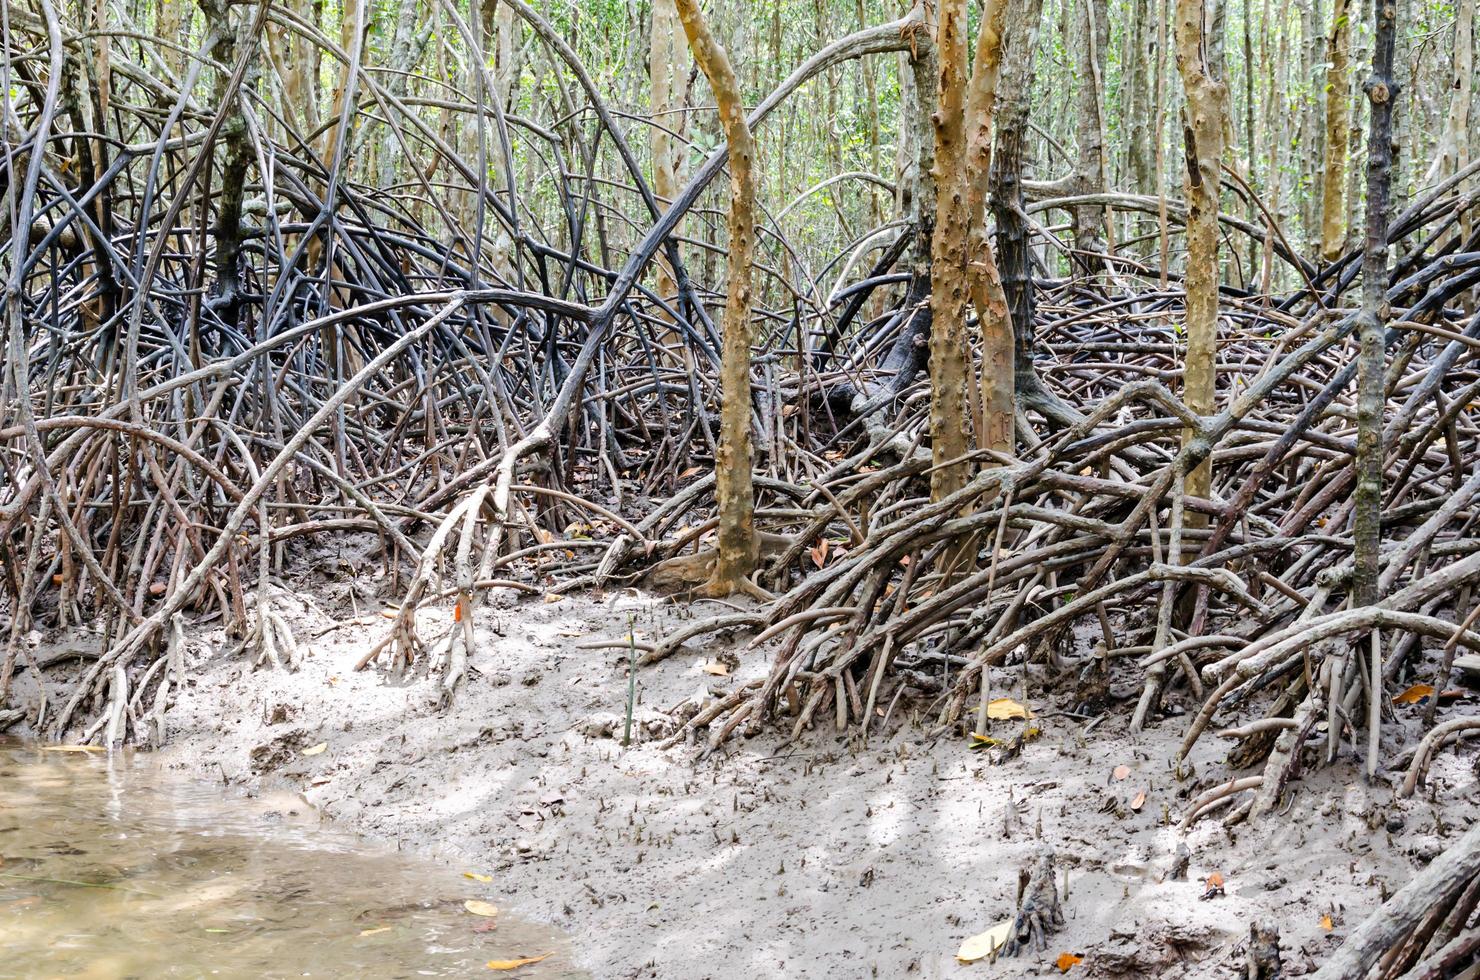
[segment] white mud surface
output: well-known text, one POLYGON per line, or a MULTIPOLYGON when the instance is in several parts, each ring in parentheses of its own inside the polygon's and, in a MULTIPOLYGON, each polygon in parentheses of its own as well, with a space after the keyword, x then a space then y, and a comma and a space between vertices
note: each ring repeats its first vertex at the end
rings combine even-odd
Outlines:
MULTIPOLYGON (((1474 747, 1442 752, 1425 790, 1407 802, 1392 798, 1397 775, 1365 787, 1349 754, 1335 767, 1307 773, 1285 815, 1225 831, 1217 814, 1184 833, 1178 825, 1191 797, 1229 778, 1225 742, 1208 734, 1196 748, 1194 776, 1178 782, 1169 766, 1189 717, 1164 717, 1139 737, 1126 734, 1131 704, 1119 704, 1086 738, 1084 721, 1043 710, 1034 723, 1042 732, 1019 757, 997 764, 954 739, 928 740, 920 703, 901 702, 865 745, 824 723, 789 747, 774 734, 740 740, 704 762, 691 747, 660 748, 676 705, 764 675, 771 652, 716 638, 638 672, 635 744, 619 745, 628 686, 625 649, 577 649, 580 642, 624 637, 630 615, 642 640, 722 606, 700 604, 691 611, 632 589, 550 602, 533 599, 481 611, 469 679, 450 709, 438 708, 433 677, 394 678, 353 665, 390 627, 374 583, 318 581, 312 601, 284 591, 279 604, 307 651, 297 672, 249 668, 216 630, 193 632, 188 661, 191 681, 168 716, 170 765, 246 792, 295 791, 330 818, 366 834, 440 856, 460 870, 493 876, 485 896, 519 916, 551 923, 571 934, 580 965, 599 978, 942 977, 1057 975, 1060 953, 1081 954, 1072 976, 1242 977, 1250 923, 1278 923, 1288 976, 1309 972, 1365 915, 1475 819, 1474 747), (1065 924, 1042 954, 966 966, 953 956, 963 940, 1012 915, 1020 870, 1030 865, 1039 826, 1068 880, 1065 924), (1168 877, 1180 844, 1191 853, 1186 880, 1168 877), (1204 901, 1201 879, 1217 871, 1227 893, 1204 901), (729 652, 740 660, 727 677, 703 670, 729 652)), ((1386 755, 1411 742, 1418 711, 1397 706, 1386 755)), ((452 625, 446 608, 422 614, 423 637, 433 641, 452 625)), ((1021 691, 1021 670, 993 678, 997 690, 1021 691)), ((992 734, 1010 737, 1023 723, 998 720, 992 734)))

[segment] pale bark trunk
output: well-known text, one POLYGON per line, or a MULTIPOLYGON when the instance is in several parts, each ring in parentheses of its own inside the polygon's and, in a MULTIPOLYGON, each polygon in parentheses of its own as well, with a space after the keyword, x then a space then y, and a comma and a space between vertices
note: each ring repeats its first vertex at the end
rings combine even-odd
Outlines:
POLYGON ((1350 50, 1350 0, 1334 0, 1330 33, 1328 38, 1325 95, 1326 147, 1322 183, 1321 258, 1332 262, 1344 252, 1346 232, 1345 181, 1350 120, 1350 94, 1347 76, 1350 50))
MULTIPOLYGON (((1078 81, 1076 138, 1077 144, 1076 176, 1080 194, 1102 194, 1107 188, 1102 93, 1106 48, 1108 44, 1108 13, 1102 0, 1073 0, 1072 20, 1079 77, 1078 81)), ((1081 205, 1070 209, 1075 247, 1082 252, 1099 254, 1107 251, 1106 224, 1106 209, 1101 205, 1081 205)), ((1080 260, 1088 271, 1098 271, 1104 268, 1102 261, 1081 255, 1080 260)))
MULTIPOLYGON (((683 82, 685 49, 679 42, 680 23, 674 0, 653 0, 650 35, 649 66, 653 123, 650 144, 653 161, 653 188, 661 206, 669 203, 680 191, 678 169, 680 144, 671 133, 681 128, 682 116, 672 111, 677 108, 683 82)), ((676 296, 674 278, 666 260, 659 257, 656 293, 666 299, 676 296)))
POLYGON ((717 554, 713 576, 704 589, 711 594, 726 594, 745 588, 745 581, 756 560, 756 537, 753 525, 753 507, 750 372, 751 265, 755 239, 755 200, 754 147, 738 80, 727 56, 703 20, 696 0, 676 0, 676 7, 695 59, 713 89, 729 151, 730 197, 726 306, 724 311, 721 380, 721 429, 716 455, 716 493, 719 521, 717 554))
MULTIPOLYGON (((1188 204, 1186 231, 1188 256, 1185 278, 1187 350, 1184 365, 1183 401, 1199 416, 1212 415, 1215 407, 1215 376, 1219 275, 1219 244, 1217 222, 1221 158, 1223 153, 1223 84, 1215 78, 1206 54, 1212 46, 1207 43, 1204 26, 1206 12, 1203 0, 1176 0, 1174 32, 1176 59, 1188 101, 1183 133, 1186 150, 1185 194, 1188 204)), ((1208 497, 1210 489, 1212 460, 1206 459, 1187 476, 1186 491, 1191 496, 1208 497)), ((1193 439, 1194 431, 1184 430, 1184 442, 1193 439)), ((1187 514, 1189 525, 1200 515, 1195 512, 1187 514)))

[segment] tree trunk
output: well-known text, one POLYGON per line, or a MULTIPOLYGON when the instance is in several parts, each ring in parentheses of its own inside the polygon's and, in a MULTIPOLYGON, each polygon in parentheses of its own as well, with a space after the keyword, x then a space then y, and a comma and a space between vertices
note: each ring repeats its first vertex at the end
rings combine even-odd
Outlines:
POLYGON ((1000 107, 996 128, 996 146, 992 161, 990 204, 995 222, 997 255, 1008 308, 1015 335, 1015 373, 1019 394, 1035 377, 1031 358, 1034 341, 1034 303, 1029 245, 1022 184, 1024 148, 1035 68, 1036 43, 1042 12, 1042 0, 1015 0, 1008 22, 1000 90, 1000 107))
POLYGON ((1368 146, 1366 236, 1362 268, 1362 307, 1358 319, 1360 343, 1358 389, 1357 479, 1354 514, 1355 588, 1358 603, 1366 605, 1378 601, 1378 549, 1380 537, 1379 515, 1384 457, 1382 423, 1384 392, 1384 331, 1390 312, 1385 296, 1388 280, 1388 233, 1392 155, 1392 114, 1398 87, 1393 75, 1395 12, 1393 0, 1378 0, 1372 74, 1364 86, 1370 105, 1368 146))
POLYGON ((714 92, 729 151, 730 193, 727 295, 724 314, 721 377, 721 425, 716 457, 716 492, 719 520, 717 561, 705 591, 718 596, 743 589, 757 556, 753 516, 750 373, 751 266, 755 239, 755 201, 754 146, 737 77, 726 54, 704 22, 696 0, 674 0, 694 57, 714 92))
POLYGON ((970 248, 968 272, 972 298, 978 317, 982 339, 981 368, 982 425, 977 433, 977 447, 1012 454, 1014 446, 1015 395, 1013 327, 1001 278, 986 231, 986 199, 990 171, 994 116, 1001 62, 1003 32, 1009 0, 987 0, 978 34, 977 47, 966 107, 968 184, 967 209, 970 226, 970 248))
MULTIPOLYGON (((1107 188, 1102 93, 1106 48, 1108 44, 1108 13, 1102 0, 1073 0, 1072 20, 1075 54, 1079 74, 1075 132, 1077 144, 1076 176, 1079 194, 1103 194, 1107 188)), ((1095 272, 1104 269, 1103 263, 1091 256, 1104 253, 1108 248, 1105 233, 1107 212, 1103 205, 1080 205, 1069 209, 1075 246, 1081 253, 1077 261, 1088 271, 1095 272)))
MULTIPOLYGON (((685 50, 679 43, 680 20, 673 0, 654 0, 652 7, 649 56, 652 122, 650 144, 653 163, 653 189, 661 205, 670 203, 681 189, 678 178, 679 144, 671 133, 681 127, 682 115, 673 113, 681 94, 685 67, 683 54, 685 50)), ((675 297, 677 291, 671 269, 661 256, 656 263, 658 269, 656 293, 663 298, 675 297)))
POLYGON ((969 295, 967 276, 969 220, 966 171, 965 112, 967 53, 967 6, 965 0, 941 0, 936 38, 939 63, 938 103, 933 119, 935 138, 936 223, 931 248, 930 419, 933 470, 931 476, 931 498, 938 501, 964 486, 969 470, 967 463, 943 465, 964 455, 969 447, 966 414, 966 388, 970 361, 966 320, 969 295))
POLYGON ((1325 88, 1325 166, 1322 177, 1321 257, 1328 262, 1340 257, 1344 249, 1346 232, 1345 189, 1348 137, 1350 122, 1350 94, 1347 76, 1350 50, 1350 0, 1334 0, 1331 25, 1327 48, 1328 63, 1325 88))
MULTIPOLYGON (((1223 147, 1223 83, 1214 77, 1204 28, 1205 0, 1176 0, 1174 33, 1176 61, 1188 100, 1183 124, 1186 159, 1185 195, 1189 206, 1187 219, 1186 320, 1187 351, 1184 366, 1183 400, 1193 412, 1204 417, 1213 414, 1215 403, 1215 375, 1219 276, 1219 244, 1217 224, 1220 172, 1223 147)), ((1187 475, 1186 491, 1189 496, 1207 497, 1210 491, 1211 459, 1206 459, 1187 475)), ((1188 514, 1188 525, 1205 516, 1194 511, 1188 514)), ((1189 428, 1183 432, 1184 444, 1196 434, 1189 428)))

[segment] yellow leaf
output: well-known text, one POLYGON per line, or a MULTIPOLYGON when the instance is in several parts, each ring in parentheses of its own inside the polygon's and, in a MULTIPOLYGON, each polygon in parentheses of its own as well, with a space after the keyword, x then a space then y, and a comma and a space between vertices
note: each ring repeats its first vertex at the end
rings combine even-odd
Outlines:
POLYGON ((301 754, 304 756, 315 756, 324 752, 327 748, 327 743, 319 743, 302 750, 301 754))
POLYGON ((1326 914, 1321 917, 1319 924, 1321 929, 1325 931, 1331 931, 1334 927, 1331 915, 1330 914, 1326 914))
POLYGON ((514 959, 488 961, 486 965, 488 969, 503 971, 512 970, 527 965, 539 962, 549 957, 553 953, 547 953, 539 956, 514 959))
POLYGON ((543 601, 547 604, 552 604, 562 601, 565 597, 564 595, 556 593, 546 593, 543 601))
POLYGON ((1056 961, 1056 965, 1061 973, 1066 973, 1075 965, 1083 962, 1083 957, 1068 952, 1064 952, 1059 955, 1056 961))
POLYGON ((990 719, 1002 720, 1007 719, 1028 719, 1033 717, 1032 713, 1022 704, 1009 698, 998 698, 989 702, 987 714, 990 719))
POLYGON ((490 876, 482 874, 470 872, 464 872, 463 875, 466 878, 484 883, 491 883, 494 879, 490 876))
POLYGON ((492 917, 498 915, 498 909, 491 903, 479 900, 468 900, 463 903, 465 910, 472 914, 487 917, 492 917))
POLYGON ((971 963, 991 955, 1007 941, 1011 930, 1011 920, 1006 920, 985 931, 964 941, 956 955, 957 959, 964 963, 971 963))
POLYGON ((366 937, 390 931, 392 927, 387 926, 378 927, 365 929, 360 931, 359 936, 366 937))
POLYGON ((1392 698, 1393 703, 1400 704, 1416 704, 1433 695, 1435 690, 1432 686, 1425 684, 1414 684, 1406 690, 1392 698))
POLYGON ((381 616, 386 619, 391 620, 396 620, 400 614, 400 610, 397 608, 389 608, 381 610, 381 616))
POLYGON ((69 744, 65 745, 55 745, 43 746, 43 751, 55 752, 88 753, 94 753, 104 751, 102 747, 90 745, 69 744))

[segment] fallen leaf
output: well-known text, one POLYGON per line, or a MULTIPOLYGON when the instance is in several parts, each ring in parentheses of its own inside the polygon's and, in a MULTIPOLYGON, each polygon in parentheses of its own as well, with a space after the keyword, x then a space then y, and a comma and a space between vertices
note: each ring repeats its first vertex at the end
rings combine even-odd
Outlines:
POLYGON ((366 937, 390 931, 392 927, 388 926, 379 927, 364 929, 359 932, 359 937, 366 937))
POLYGON ((1119 765, 1113 770, 1112 775, 1114 780, 1119 781, 1128 777, 1131 771, 1130 767, 1125 765, 1119 765))
POLYGON ((489 960, 486 965, 488 969, 503 971, 512 970, 527 965, 539 962, 549 957, 553 953, 548 953, 538 956, 504 960, 489 960))
POLYGON ((1435 689, 1429 684, 1414 684, 1406 690, 1392 698, 1394 704, 1417 704, 1434 695, 1435 689))
POLYGON ((400 613, 399 609, 388 608, 381 611, 381 616, 386 619, 391 620, 397 619, 400 613))
POLYGON ((301 755, 306 756, 315 756, 324 752, 327 748, 327 743, 320 743, 309 747, 302 750, 301 755))
POLYGON ((956 955, 957 959, 964 963, 975 962, 992 954, 1006 942, 1010 934, 1012 924, 1010 920, 1005 920, 986 931, 964 940, 956 955))
POLYGON ((494 880, 492 876, 471 872, 464 872, 463 875, 466 878, 484 883, 490 883, 494 880))
POLYGON ((1130 808, 1134 811, 1140 811, 1145 804, 1147 796, 1146 792, 1142 790, 1134 797, 1130 804, 1130 808))
POLYGON ((60 586, 63 582, 63 577, 60 573, 52 575, 52 583, 57 586, 60 586))
POLYGON ((692 466, 679 473, 677 477, 678 480, 683 480, 702 472, 702 467, 696 466, 692 466))
POLYGON ((1222 888, 1225 884, 1225 880, 1220 871, 1213 871, 1204 879, 1204 883, 1210 888, 1217 887, 1222 888))
POLYGON ((103 751, 102 747, 90 745, 86 745, 68 744, 69 745, 57 745, 43 746, 43 751, 58 752, 69 752, 94 753, 103 751))
POLYGON ((479 900, 468 900, 463 903, 465 910, 472 914, 487 917, 492 917, 498 915, 498 909, 491 903, 479 900))
POLYGON ((1066 973, 1075 965, 1083 962, 1083 957, 1067 952, 1059 954, 1055 964, 1061 973, 1066 973))
POLYGON ((1334 927, 1331 915, 1330 914, 1326 914, 1321 917, 1319 924, 1320 928, 1325 931, 1331 931, 1334 927))
POLYGON ((149 587, 148 591, 151 597, 158 597, 165 594, 167 587, 166 583, 162 582, 153 582, 149 587))
POLYGON ((1033 717, 1032 713, 1022 704, 1009 698, 998 698, 989 702, 987 714, 990 719, 1002 720, 1007 719, 1028 719, 1033 717))
POLYGON ((546 593, 543 601, 547 604, 552 604, 562 601, 565 597, 564 595, 556 593, 546 593))
POLYGON ((830 546, 827 540, 823 539, 819 544, 811 549, 809 553, 812 560, 816 567, 821 568, 826 562, 830 546))
POLYGON ((718 662, 710 662, 704 664, 702 668, 704 672, 716 676, 727 676, 731 673, 729 667, 722 663, 718 662))

